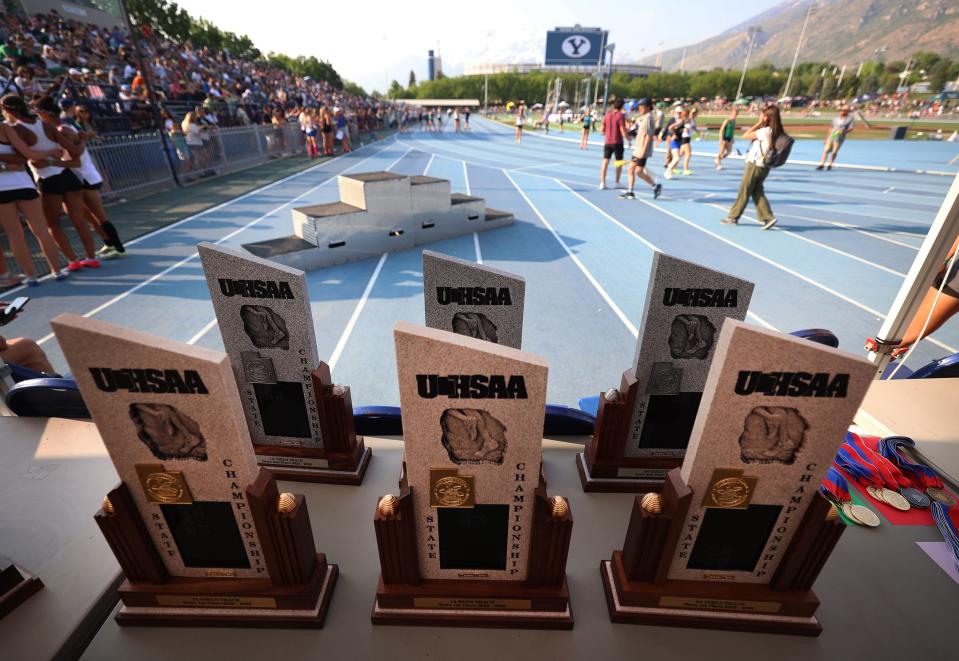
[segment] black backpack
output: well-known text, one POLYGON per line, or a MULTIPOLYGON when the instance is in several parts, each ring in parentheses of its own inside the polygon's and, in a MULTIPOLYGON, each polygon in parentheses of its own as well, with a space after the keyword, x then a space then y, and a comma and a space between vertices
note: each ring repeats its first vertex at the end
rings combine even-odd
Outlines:
POLYGON ((771 168, 776 168, 781 166, 786 163, 795 140, 784 131, 775 141, 770 150, 764 156, 763 161, 766 167, 771 168))

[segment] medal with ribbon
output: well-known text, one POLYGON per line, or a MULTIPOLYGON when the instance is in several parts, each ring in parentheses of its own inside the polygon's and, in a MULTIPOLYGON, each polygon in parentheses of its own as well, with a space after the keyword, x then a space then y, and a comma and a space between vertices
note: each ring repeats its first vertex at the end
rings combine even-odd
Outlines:
POLYGON ((872 527, 878 526, 880 522, 878 516, 867 507, 852 503, 846 479, 835 466, 831 466, 819 489, 823 496, 833 503, 844 521, 872 527))
POLYGON ((949 506, 942 502, 936 501, 931 503, 930 510, 937 527, 945 540, 951 551, 955 566, 959 571, 959 534, 949 515, 949 506))
POLYGON ((847 433, 846 442, 852 446, 860 456, 867 458, 883 481, 883 486, 877 489, 877 495, 879 499, 896 508, 905 511, 909 509, 912 505, 924 507, 928 506, 928 499, 916 489, 909 492, 910 498, 903 491, 911 488, 911 482, 896 465, 867 445, 863 439, 856 434, 847 433))
POLYGON ((916 443, 908 437, 894 436, 881 439, 878 446, 880 454, 891 462, 897 465, 904 474, 910 477, 914 485, 923 490, 928 497, 949 507, 956 504, 956 500, 949 492, 944 489, 944 483, 937 473, 931 468, 922 464, 910 462, 899 450, 900 447, 914 448, 916 443))
POLYGON ((898 489, 899 485, 891 471, 885 470, 885 466, 877 466, 875 460, 879 455, 870 452, 855 434, 847 433, 846 440, 840 447, 835 460, 837 464, 851 474, 857 482, 865 486, 865 490, 869 496, 878 501, 904 511, 910 508, 909 502, 900 494, 885 486, 888 484, 898 489))

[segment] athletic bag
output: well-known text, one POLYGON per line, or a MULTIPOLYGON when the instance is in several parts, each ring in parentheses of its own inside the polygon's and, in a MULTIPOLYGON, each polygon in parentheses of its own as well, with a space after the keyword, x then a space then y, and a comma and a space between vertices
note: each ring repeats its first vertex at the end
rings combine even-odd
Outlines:
POLYGON ((784 131, 775 141, 772 147, 764 156, 763 161, 766 167, 773 168, 779 167, 786 163, 795 140, 784 131))

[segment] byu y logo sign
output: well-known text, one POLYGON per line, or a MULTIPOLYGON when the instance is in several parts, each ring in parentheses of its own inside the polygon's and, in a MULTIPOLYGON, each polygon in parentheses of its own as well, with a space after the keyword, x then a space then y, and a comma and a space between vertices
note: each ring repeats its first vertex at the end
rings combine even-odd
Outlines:
POLYGON ((572 58, 583 58, 590 52, 591 46, 589 39, 581 35, 574 35, 566 38, 562 43, 561 49, 565 55, 572 58))
POLYGON ((600 28, 585 28, 578 25, 572 27, 558 28, 547 33, 545 61, 545 65, 590 65, 595 64, 601 59, 606 42, 608 33, 600 28))

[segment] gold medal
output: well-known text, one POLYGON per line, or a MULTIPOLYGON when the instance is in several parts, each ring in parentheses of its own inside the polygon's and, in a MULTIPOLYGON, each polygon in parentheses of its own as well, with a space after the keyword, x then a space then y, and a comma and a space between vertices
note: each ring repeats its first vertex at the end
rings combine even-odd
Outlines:
POLYGON ((882 500, 891 506, 902 511, 907 511, 911 508, 909 502, 899 493, 886 488, 881 489, 882 500))
POLYGON ((926 489, 926 494, 931 498, 950 507, 955 505, 957 501, 950 493, 939 487, 930 487, 926 489))
POLYGON ((880 525, 880 518, 869 508, 849 502, 846 502, 841 505, 842 512, 851 520, 861 525, 869 527, 875 527, 880 525))

